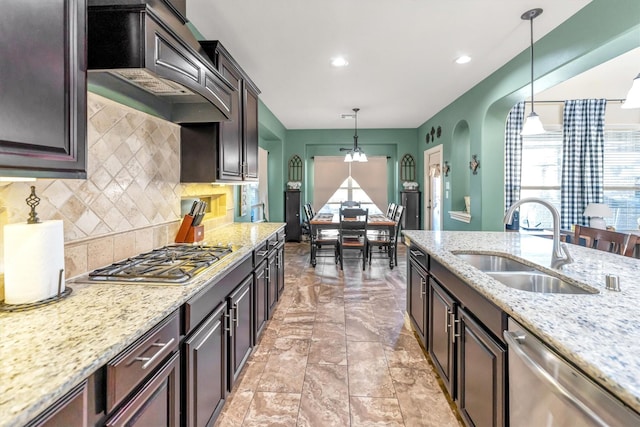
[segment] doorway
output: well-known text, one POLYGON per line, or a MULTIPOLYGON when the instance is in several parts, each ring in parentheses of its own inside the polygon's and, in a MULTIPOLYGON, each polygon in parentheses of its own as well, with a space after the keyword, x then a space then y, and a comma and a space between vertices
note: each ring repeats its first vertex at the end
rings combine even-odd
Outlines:
POLYGON ((442 159, 442 145, 439 145, 424 152, 424 163, 425 167, 424 176, 425 189, 424 206, 424 229, 438 231, 442 230, 442 175, 441 171, 442 159))

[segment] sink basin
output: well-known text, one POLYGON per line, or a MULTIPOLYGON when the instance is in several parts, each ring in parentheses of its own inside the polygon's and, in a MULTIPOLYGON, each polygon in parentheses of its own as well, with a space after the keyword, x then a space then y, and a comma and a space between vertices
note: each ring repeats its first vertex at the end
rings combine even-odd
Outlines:
POLYGON ((538 271, 518 271, 506 272, 488 271, 487 274, 511 288, 526 291, 540 293, 584 294, 594 294, 598 293, 595 289, 593 291, 570 284, 558 278, 538 271))
POLYGON ((482 271, 488 272, 489 271, 493 272, 528 271, 535 271, 535 268, 512 259, 503 256, 492 254, 481 254, 457 253, 456 256, 482 271))

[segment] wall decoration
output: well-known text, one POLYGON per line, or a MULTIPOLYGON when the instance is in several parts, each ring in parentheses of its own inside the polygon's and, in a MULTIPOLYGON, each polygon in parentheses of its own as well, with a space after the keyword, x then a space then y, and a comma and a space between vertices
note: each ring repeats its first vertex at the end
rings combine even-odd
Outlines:
POLYGON ((430 135, 428 132, 426 135, 426 143, 429 144, 430 140, 430 135))
POLYGON ((479 168, 480 164, 477 158, 477 156, 475 153, 473 156, 472 154, 472 159, 469 163, 470 169, 471 169, 473 174, 476 175, 477 173, 477 169, 479 168))
POLYGON ((405 154, 402 158, 400 164, 400 177, 401 181, 406 182, 411 182, 415 181, 415 172, 416 166, 414 158, 409 154, 405 154))
POLYGON ((442 130, 441 126, 438 126, 437 131, 436 129, 436 134, 437 138, 441 138, 440 137, 442 133, 442 130))
POLYGON ((443 172, 445 177, 447 177, 449 173, 450 169, 450 164, 449 166, 448 161, 445 161, 444 163, 443 172))
POLYGON ((248 212, 249 200, 249 185, 238 185, 240 194, 238 198, 239 202, 239 216, 246 216, 248 212))
POLYGON ((434 142, 435 138, 436 131, 434 127, 432 127, 430 133, 432 142, 433 140, 434 142))
POLYGON ((288 163, 288 181, 298 182, 302 181, 303 163, 301 158, 295 153, 290 159, 288 163))

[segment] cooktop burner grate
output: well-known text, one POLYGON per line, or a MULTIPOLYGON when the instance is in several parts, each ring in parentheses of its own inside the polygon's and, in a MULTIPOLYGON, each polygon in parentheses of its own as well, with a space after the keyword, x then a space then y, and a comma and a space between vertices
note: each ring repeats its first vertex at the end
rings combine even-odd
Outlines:
POLYGON ((156 249, 93 271, 89 275, 90 280, 95 281, 141 282, 180 283, 185 283, 232 251, 230 247, 198 245, 171 245, 156 249))

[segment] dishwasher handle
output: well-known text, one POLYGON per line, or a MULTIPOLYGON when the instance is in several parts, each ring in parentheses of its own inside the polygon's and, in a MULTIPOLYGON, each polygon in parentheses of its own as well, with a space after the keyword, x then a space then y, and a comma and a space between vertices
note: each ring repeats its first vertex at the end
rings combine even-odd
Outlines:
MULTIPOLYGON (((597 426, 607 427, 610 425, 604 421, 591 409, 575 395, 568 390, 545 369, 535 361, 522 349, 521 342, 525 340, 525 335, 521 332, 516 332, 504 331, 503 336, 508 346, 538 378, 550 385, 553 392, 578 410, 594 422, 597 426)), ((552 357, 557 358, 554 353, 548 352, 552 357)))

